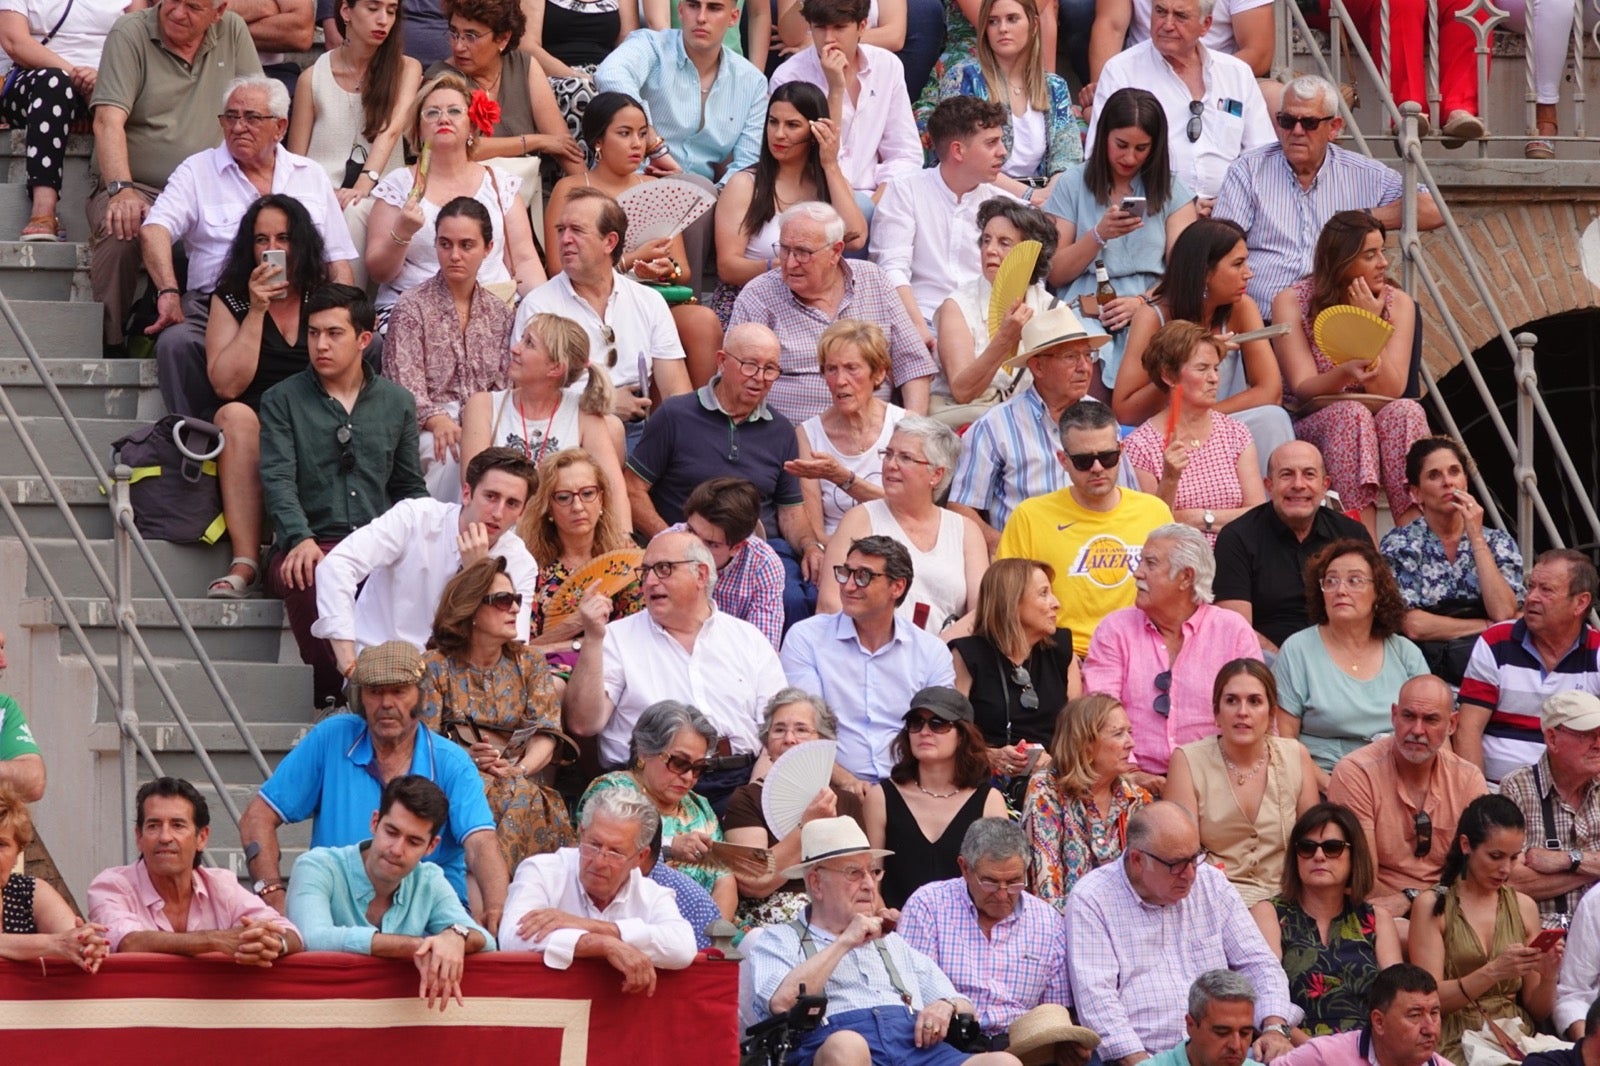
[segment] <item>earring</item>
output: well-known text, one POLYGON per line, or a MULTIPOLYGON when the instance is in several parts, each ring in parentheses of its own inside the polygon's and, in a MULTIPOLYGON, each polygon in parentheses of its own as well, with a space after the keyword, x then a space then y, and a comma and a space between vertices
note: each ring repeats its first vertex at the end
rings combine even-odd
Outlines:
POLYGON ((1202 298, 1203 300, 1209 298, 1209 285, 1203 285, 1202 298))
POLYGON ((601 147, 597 145, 594 147, 593 152, 595 159, 597 165, 600 162, 602 157, 602 152, 601 147))

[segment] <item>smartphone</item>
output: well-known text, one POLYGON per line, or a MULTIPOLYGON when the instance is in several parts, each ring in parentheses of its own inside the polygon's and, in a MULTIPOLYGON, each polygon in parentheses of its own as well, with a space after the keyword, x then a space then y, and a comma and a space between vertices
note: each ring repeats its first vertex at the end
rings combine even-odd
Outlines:
POLYGON ((1550 951, 1565 937, 1566 929, 1545 929, 1535 937, 1530 946, 1537 950, 1544 952, 1550 951))
POLYGON ((1145 197, 1126 197, 1121 201, 1120 209, 1125 212, 1140 217, 1145 217, 1147 209, 1147 201, 1145 197))
POLYGON ((281 271, 286 271, 287 264, 286 259, 287 254, 285 250, 267 250, 262 253, 262 262, 276 267, 281 271))

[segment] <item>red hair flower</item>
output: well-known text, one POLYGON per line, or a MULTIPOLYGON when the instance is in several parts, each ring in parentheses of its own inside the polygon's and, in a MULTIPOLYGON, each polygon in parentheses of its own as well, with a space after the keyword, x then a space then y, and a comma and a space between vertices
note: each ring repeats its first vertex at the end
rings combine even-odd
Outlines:
POLYGON ((468 111, 468 118, 481 135, 489 135, 501 118, 501 109, 498 103, 481 90, 475 90, 472 95, 468 111))

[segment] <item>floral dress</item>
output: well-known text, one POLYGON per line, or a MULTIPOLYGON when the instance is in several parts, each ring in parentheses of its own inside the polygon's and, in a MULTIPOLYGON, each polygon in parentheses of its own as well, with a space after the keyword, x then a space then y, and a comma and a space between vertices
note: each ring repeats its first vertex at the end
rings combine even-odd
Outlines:
POLYGON ((913 109, 918 121, 919 130, 925 127, 927 119, 939 102, 942 82, 946 74, 962 63, 975 59, 977 34, 972 24, 955 0, 945 0, 945 41, 944 48, 934 66, 927 83, 918 97, 913 102, 913 109))
POLYGON ((1379 968, 1376 952, 1375 913, 1371 903, 1347 904, 1343 912, 1330 923, 1327 942, 1323 944, 1316 920, 1297 905, 1275 896, 1271 901, 1281 927, 1283 968, 1288 978, 1291 1000, 1306 1012, 1302 1027, 1314 1037, 1358 1029, 1367 1023, 1366 993, 1379 968))
MULTIPOLYGON (((1050 178, 1074 164, 1082 164, 1084 127, 1073 111, 1070 87, 1058 74, 1046 74, 1046 83, 1051 107, 1045 115, 1045 153, 1033 177, 1050 178)), ((988 83, 977 60, 969 59, 946 70, 931 99, 925 94, 918 102, 916 113, 919 131, 923 138, 929 167, 938 164, 926 131, 927 119, 940 101, 956 96, 970 96, 986 101, 991 99, 988 83)), ((1014 149, 1014 115, 1008 110, 1003 142, 1009 157, 1014 149)))
POLYGON ((1064 913, 1070 889, 1089 871, 1117 859, 1123 851, 1128 817, 1137 809, 1153 801, 1149 791, 1120 778, 1114 783, 1109 809, 1102 815, 1091 800, 1063 796, 1054 767, 1036 772, 1029 781, 1023 803, 1022 823, 1031 845, 1029 890, 1064 913))
MULTIPOLYGON (((689 792, 683 798, 677 813, 661 816, 663 838, 703 830, 714 840, 722 841, 723 831, 709 802, 697 793, 689 792)), ((580 819, 585 805, 596 793, 611 789, 624 788, 636 791, 643 795, 643 790, 632 772, 628 770, 619 770, 599 776, 585 790, 577 805, 580 819)), ((711 867, 670 864, 711 892, 720 878, 732 875, 711 867)))
MULTIPOLYGON (((435 650, 425 654, 419 717, 428 727, 467 747, 474 741, 480 728, 513 735, 505 757, 514 763, 529 740, 539 735, 554 735, 559 742, 553 764, 560 761, 562 743, 572 744, 561 732, 559 702, 553 680, 541 655, 524 649, 508 650, 493 667, 481 669, 435 650)), ((507 867, 513 871, 524 858, 575 844, 576 838, 568 811, 558 792, 533 778, 518 776, 503 778, 481 773, 507 867)))

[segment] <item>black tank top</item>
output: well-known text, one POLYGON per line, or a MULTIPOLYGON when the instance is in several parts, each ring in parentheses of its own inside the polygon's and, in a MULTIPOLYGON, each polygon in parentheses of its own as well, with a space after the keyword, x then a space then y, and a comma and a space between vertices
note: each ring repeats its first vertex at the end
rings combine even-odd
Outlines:
POLYGON ((887 906, 901 908, 915 889, 930 881, 945 880, 959 875, 957 860, 962 840, 969 826, 981 817, 991 786, 987 783, 980 785, 956 813, 942 835, 935 841, 928 841, 894 782, 885 780, 886 832, 885 847, 895 852, 884 860, 885 874, 882 884, 882 894, 887 906))

